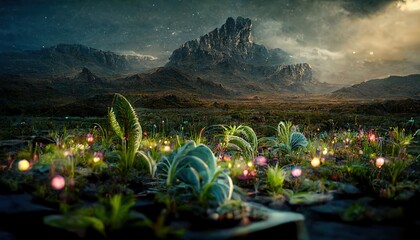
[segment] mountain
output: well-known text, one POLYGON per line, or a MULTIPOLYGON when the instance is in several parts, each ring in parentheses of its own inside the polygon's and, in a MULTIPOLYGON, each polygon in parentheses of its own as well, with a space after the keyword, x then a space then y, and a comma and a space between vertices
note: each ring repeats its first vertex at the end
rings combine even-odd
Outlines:
POLYGON ((169 67, 160 67, 146 72, 137 74, 124 78, 119 79, 112 81, 116 89, 118 87, 127 92, 132 92, 155 93, 171 91, 180 94, 195 94, 207 98, 226 96, 230 95, 232 92, 224 88, 223 84, 217 84, 211 81, 209 81, 181 71, 175 68, 169 67))
POLYGON ((331 93, 331 96, 341 98, 368 99, 398 99, 407 98, 420 99, 420 74, 411 74, 413 75, 401 76, 391 76, 387 78, 383 79, 375 79, 371 80, 358 84, 348 87, 342 88, 331 93))
POLYGON ((236 19, 229 17, 222 26, 196 39, 187 42, 173 52, 169 59, 170 60, 165 66, 179 69, 186 72, 191 72, 200 77, 221 83, 244 94, 250 91, 259 92, 264 91, 271 92, 308 92, 309 88, 322 91, 324 85, 313 79, 311 66, 306 63, 290 64, 291 60, 288 53, 280 49, 269 49, 262 45, 257 44, 253 42, 251 33, 252 27, 251 19, 240 17, 236 19))
POLYGON ((154 58, 131 55, 122 55, 109 51, 104 51, 78 44, 59 44, 55 46, 38 50, 15 52, 6 52, 0 53, 0 73, 13 74, 38 75, 49 75, 62 76, 77 73, 83 66, 92 70, 92 71, 99 72, 104 75, 108 75, 122 73, 139 72, 149 68, 155 67, 156 62, 154 58))
POLYGON ((192 40, 185 43, 179 48, 174 51, 169 59, 171 61, 166 65, 173 66, 180 66, 198 69, 204 69, 209 66, 225 62, 236 63, 251 64, 257 66, 277 65, 289 61, 289 54, 280 49, 268 49, 262 45, 259 45, 252 42, 251 29, 252 25, 250 19, 239 17, 235 20, 229 17, 223 25, 206 34, 198 39, 192 40))

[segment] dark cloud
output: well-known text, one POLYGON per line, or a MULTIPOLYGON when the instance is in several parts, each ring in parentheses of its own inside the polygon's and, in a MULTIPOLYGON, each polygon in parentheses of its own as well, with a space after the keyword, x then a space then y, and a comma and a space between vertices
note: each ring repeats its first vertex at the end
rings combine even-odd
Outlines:
MULTIPOLYGON (((388 5, 396 2, 399 1, 399 0, 342 0, 343 2, 342 4, 343 8, 350 12, 350 13, 355 15, 360 16, 370 15, 382 10, 388 6, 388 5)), ((400 3, 404 1, 400 0, 400 3)))

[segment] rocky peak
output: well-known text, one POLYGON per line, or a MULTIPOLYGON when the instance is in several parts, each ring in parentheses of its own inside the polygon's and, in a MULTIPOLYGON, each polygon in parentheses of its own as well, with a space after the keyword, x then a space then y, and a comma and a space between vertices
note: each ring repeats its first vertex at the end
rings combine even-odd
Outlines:
POLYGON ((180 66, 198 68, 227 62, 232 63, 242 63, 258 65, 274 65, 284 63, 289 55, 280 49, 270 50, 261 45, 253 43, 251 34, 252 24, 249 18, 238 17, 235 19, 229 17, 223 25, 204 35, 197 39, 186 42, 178 49, 173 52, 170 58, 169 66, 180 66))
POLYGON ((215 29, 211 32, 199 38, 198 43, 201 48, 211 50, 209 49, 226 50, 232 50, 232 47, 249 47, 252 45, 251 38, 251 20, 247 18, 238 17, 235 22, 233 18, 229 17, 226 22, 226 23, 222 25, 220 29, 215 29))
POLYGON ((73 79, 73 81, 89 83, 97 83, 101 82, 101 79, 92 73, 88 68, 84 67, 81 72, 76 75, 73 79))
POLYGON ((312 81, 312 70, 311 66, 307 63, 299 63, 301 64, 285 65, 279 65, 277 68, 270 77, 270 78, 279 79, 293 79, 294 84, 295 83, 299 83, 310 82, 312 81))

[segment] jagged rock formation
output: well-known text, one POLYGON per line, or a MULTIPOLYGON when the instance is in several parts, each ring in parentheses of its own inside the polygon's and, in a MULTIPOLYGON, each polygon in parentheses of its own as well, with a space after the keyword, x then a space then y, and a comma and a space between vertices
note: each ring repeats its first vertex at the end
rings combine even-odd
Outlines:
POLYGON ((213 65, 224 62, 239 63, 243 63, 257 65, 276 65, 284 63, 288 61, 289 55, 280 49, 267 49, 265 46, 256 44, 252 42, 251 29, 252 25, 250 19, 239 17, 235 20, 230 17, 219 29, 217 28, 198 39, 189 41, 185 43, 179 48, 174 51, 171 56, 168 65, 173 66, 199 67, 205 65, 213 65), (200 63, 198 66, 197 61, 200 63))
POLYGON ((78 44, 59 44, 55 46, 34 51, 11 52, 5 53, 0 53, 0 73, 17 74, 62 75, 74 74, 84 67, 91 69, 104 75, 119 73, 139 72, 149 68, 155 67, 154 59, 147 58, 130 55, 122 55, 109 51, 104 51, 78 44))
MULTIPOLYGON (((251 19, 239 17, 236 20, 232 18, 228 18, 226 23, 201 37, 187 42, 173 52, 166 66, 193 72, 201 77, 221 82, 237 89, 256 84, 261 85, 260 88, 278 91, 305 91, 318 82, 312 78, 312 69, 309 64, 305 63, 295 64, 290 64, 289 54, 280 49, 269 49, 262 45, 257 44, 252 41, 251 28, 251 19)), ((246 93, 247 89, 243 89, 242 92, 246 93)))

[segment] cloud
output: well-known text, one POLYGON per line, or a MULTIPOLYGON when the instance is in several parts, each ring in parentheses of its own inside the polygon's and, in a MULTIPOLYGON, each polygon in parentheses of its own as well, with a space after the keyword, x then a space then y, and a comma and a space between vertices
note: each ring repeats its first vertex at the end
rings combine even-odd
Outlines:
POLYGON ((137 57, 141 59, 148 60, 153 60, 151 61, 158 60, 157 56, 156 58, 155 56, 142 54, 134 51, 119 51, 121 52, 117 52, 122 55, 133 56, 137 57))

